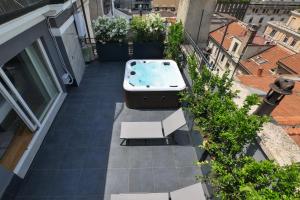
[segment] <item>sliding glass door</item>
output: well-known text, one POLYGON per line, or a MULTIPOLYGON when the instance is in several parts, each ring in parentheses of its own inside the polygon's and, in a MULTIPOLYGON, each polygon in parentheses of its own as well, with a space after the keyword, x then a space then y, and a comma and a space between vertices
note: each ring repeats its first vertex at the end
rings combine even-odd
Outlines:
POLYGON ((0 140, 2 137, 3 144, 0 142, 0 164, 9 169, 13 170, 23 153, 26 149, 36 131, 43 129, 43 127, 47 122, 47 116, 49 116, 62 92, 62 90, 56 78, 40 39, 26 48, 21 52, 6 63, 0 68, 0 98, 0 140))

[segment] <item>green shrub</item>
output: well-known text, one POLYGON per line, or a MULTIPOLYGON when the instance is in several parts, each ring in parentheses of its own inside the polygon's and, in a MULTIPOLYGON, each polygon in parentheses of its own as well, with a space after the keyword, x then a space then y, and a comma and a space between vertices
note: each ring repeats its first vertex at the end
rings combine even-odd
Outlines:
POLYGON ((115 18, 100 17, 93 21, 93 27, 95 35, 96 40, 102 43, 113 42, 124 42, 126 39, 129 28, 129 25, 127 21, 123 18, 118 17, 116 18, 115 18))

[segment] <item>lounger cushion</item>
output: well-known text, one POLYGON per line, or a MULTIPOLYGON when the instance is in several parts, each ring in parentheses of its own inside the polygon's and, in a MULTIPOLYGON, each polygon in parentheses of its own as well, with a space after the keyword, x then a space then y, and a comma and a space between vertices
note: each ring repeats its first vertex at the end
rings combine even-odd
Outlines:
POLYGON ((201 182, 193 185, 171 192, 170 195, 172 200, 205 200, 206 198, 204 194, 204 193, 201 182))
POLYGON ((111 200, 169 200, 169 196, 168 193, 146 193, 144 194, 112 194, 111 196, 111 200))
POLYGON ((122 122, 121 125, 121 131, 120 138, 123 139, 147 139, 164 138, 164 135, 163 135, 161 122, 122 122))
POLYGON ((186 122, 183 111, 181 108, 179 109, 168 117, 162 121, 162 125, 164 130, 164 135, 167 136, 168 136, 178 129, 185 125, 186 123, 186 122))

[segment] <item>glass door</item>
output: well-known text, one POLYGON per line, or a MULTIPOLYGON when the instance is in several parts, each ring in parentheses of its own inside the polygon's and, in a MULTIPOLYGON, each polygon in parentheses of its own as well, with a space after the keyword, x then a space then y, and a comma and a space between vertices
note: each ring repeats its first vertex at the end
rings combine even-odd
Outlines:
POLYGON ((33 132, 37 129, 37 125, 35 125, 21 108, 19 102, 15 101, 2 83, 3 82, 0 78, 0 165, 9 171, 13 171, 16 166, 21 158, 23 154, 26 150, 33 136, 33 132))
POLYGON ((29 143, 33 140, 36 133, 40 133, 44 130, 46 130, 46 124, 52 123, 48 119, 55 114, 55 109, 61 100, 62 90, 56 78, 44 48, 40 40, 38 40, 25 49, 2 66, 0 68, 0 165, 13 172, 25 151, 28 153, 29 143))
POLYGON ((51 107, 53 103, 56 99, 60 92, 51 73, 48 65, 42 53, 40 45, 38 42, 34 42, 31 46, 28 47, 13 58, 4 65, 0 70, 0 75, 9 88, 13 91, 17 98, 22 104, 22 105, 37 124, 41 123, 48 111, 51 107))

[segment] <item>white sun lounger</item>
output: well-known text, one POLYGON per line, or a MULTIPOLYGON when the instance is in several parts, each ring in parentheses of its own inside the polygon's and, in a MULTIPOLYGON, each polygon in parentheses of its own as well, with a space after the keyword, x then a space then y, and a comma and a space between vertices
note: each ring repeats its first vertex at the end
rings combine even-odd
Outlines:
POLYGON ((186 124, 186 121, 182 110, 181 108, 175 112, 168 117, 161 121, 145 122, 122 122, 121 124, 121 128, 120 139, 126 140, 133 139, 161 139, 168 138, 172 133, 186 124))
POLYGON ((111 196, 111 200, 206 200, 206 199, 201 183, 199 183, 192 185, 169 193, 139 193, 133 194, 135 193, 129 194, 112 194, 111 196))

